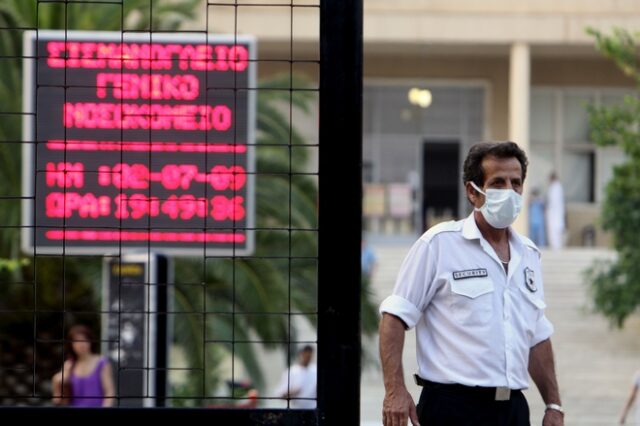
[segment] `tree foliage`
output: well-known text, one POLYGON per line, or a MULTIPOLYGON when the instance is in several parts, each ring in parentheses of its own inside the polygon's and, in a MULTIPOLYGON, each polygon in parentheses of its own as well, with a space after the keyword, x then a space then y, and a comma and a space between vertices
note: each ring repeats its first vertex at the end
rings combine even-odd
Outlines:
POLYGON ((618 146, 625 154, 626 161, 614 167, 612 178, 606 187, 601 219, 603 228, 611 232, 617 256, 615 260, 596 262, 587 273, 590 284, 596 311, 603 314, 619 327, 622 327, 626 319, 635 312, 640 304, 640 248, 638 244, 640 240, 640 99, 637 94, 637 90, 640 86, 640 70, 638 62, 638 35, 616 27, 610 35, 593 29, 587 31, 595 38, 596 48, 606 57, 612 60, 623 73, 636 83, 636 94, 625 96, 623 104, 597 107, 592 105, 588 107, 591 129, 591 138, 599 146, 618 146))

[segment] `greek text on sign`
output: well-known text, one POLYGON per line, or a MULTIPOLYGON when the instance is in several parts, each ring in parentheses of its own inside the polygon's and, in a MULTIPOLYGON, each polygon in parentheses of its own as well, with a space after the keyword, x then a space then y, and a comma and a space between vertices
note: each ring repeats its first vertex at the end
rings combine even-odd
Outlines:
POLYGON ((255 42, 252 37, 234 36, 159 34, 129 34, 101 32, 39 31, 25 33, 25 127, 23 158, 23 248, 26 252, 85 254, 103 254, 121 250, 150 248, 171 254, 220 253, 247 254, 253 250, 254 197, 255 89, 255 42))

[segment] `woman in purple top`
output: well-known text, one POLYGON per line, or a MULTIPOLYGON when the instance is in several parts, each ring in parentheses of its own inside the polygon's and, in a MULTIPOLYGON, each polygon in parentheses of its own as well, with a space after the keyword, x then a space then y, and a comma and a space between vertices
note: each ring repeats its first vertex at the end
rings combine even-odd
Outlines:
POLYGON ((57 405, 67 405, 77 407, 109 407, 113 405, 115 396, 111 365, 106 358, 98 355, 94 349, 97 343, 88 327, 81 325, 75 325, 69 330, 65 344, 68 357, 62 370, 55 375, 52 380, 53 390, 53 402, 57 405))

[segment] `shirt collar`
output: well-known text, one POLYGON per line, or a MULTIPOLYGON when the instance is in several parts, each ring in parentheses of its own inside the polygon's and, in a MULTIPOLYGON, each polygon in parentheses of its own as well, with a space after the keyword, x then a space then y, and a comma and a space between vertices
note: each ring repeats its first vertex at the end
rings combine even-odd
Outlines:
MULTIPOLYGON (((500 261, 494 253, 493 249, 489 249, 490 245, 482 235, 475 221, 474 212, 472 212, 464 221, 462 229, 462 236, 466 239, 471 240, 475 239, 480 240, 480 244, 487 253, 499 263, 500 261)), ((523 244, 518 233, 510 226, 509 228, 509 242, 512 248, 511 255, 511 260, 510 264, 515 266, 519 264, 522 257, 523 249, 523 244)), ((514 268, 510 268, 509 275, 511 275, 514 268)))
MULTIPOLYGON (((475 239, 484 239, 478 227, 474 215, 473 211, 464 221, 462 229, 462 236, 465 238, 470 240, 475 239)), ((511 244, 516 245, 519 249, 523 244, 518 233, 510 226, 508 227, 509 233, 509 239, 511 244)))
POLYGON ((474 214, 473 210, 470 215, 464 220, 462 231, 462 236, 465 238, 470 240, 475 239, 481 239, 482 236, 478 227, 475 221, 474 214))

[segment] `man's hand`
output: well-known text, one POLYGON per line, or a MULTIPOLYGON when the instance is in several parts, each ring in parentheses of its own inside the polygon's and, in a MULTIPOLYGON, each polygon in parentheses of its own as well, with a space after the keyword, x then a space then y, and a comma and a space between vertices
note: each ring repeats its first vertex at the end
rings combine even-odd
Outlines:
POLYGON ((547 409, 544 416, 543 421, 543 426, 564 426, 564 414, 556 410, 551 409, 547 409))
POLYGON ((403 387, 386 393, 383 405, 383 426, 406 426, 409 419, 411 420, 412 425, 419 426, 418 418, 415 404, 407 389, 403 387))

